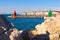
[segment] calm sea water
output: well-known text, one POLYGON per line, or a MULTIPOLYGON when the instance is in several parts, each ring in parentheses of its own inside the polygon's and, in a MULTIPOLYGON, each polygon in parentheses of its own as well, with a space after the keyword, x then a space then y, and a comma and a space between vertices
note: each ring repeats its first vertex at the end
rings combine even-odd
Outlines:
POLYGON ((44 20, 43 16, 42 18, 19 18, 15 19, 9 18, 7 17, 11 15, 12 14, 3 14, 7 19, 7 20, 15 25, 13 26, 19 30, 31 30, 36 28, 34 27, 38 24, 41 24, 44 20))

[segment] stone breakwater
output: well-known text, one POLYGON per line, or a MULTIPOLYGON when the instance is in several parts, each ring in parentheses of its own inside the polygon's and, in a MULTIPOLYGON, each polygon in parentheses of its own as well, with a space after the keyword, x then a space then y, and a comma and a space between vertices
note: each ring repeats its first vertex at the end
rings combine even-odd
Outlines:
POLYGON ((49 32, 49 39, 52 40, 60 40, 59 36, 60 38, 60 14, 58 14, 54 17, 44 17, 45 20, 46 21, 42 22, 42 24, 35 25, 37 26, 35 28, 37 29, 30 31, 33 33, 31 34, 37 35, 46 34, 46 32, 49 32))
POLYGON ((20 40, 20 36, 19 38, 20 34, 19 31, 15 28, 14 28, 12 24, 8 21, 7 20, 3 15, 0 15, 0 40, 20 40))

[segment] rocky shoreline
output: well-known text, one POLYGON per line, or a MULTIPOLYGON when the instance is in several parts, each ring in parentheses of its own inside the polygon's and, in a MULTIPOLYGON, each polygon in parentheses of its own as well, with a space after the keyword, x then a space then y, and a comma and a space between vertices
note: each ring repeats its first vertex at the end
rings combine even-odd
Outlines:
POLYGON ((42 24, 38 24, 35 28, 37 28, 35 29, 35 33, 33 33, 34 31, 32 31, 32 34, 37 35, 38 34, 38 35, 41 35, 41 34, 47 34, 49 38, 49 40, 60 40, 60 14, 57 14, 56 16, 53 17, 45 17, 45 21, 42 24), (46 33, 47 31, 48 33, 46 33), (36 33, 36 34, 35 34, 36 33))
POLYGON ((35 30, 25 31, 26 30, 19 31, 15 28, 13 27, 11 23, 7 21, 5 17, 2 15, 0 15, 0 40, 60 40, 60 14, 57 15, 52 17, 44 17, 45 21, 40 24, 36 25, 35 30))

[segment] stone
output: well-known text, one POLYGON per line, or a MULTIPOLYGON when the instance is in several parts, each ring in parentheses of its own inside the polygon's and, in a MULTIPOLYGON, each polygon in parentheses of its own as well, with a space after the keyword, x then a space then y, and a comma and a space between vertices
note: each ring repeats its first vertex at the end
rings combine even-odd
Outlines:
MULTIPOLYGON (((45 19, 46 20, 42 23, 35 26, 36 29, 35 29, 37 33, 36 36, 38 33, 38 35, 45 34, 46 34, 46 30, 47 31, 50 33, 49 36, 50 40, 59 40, 60 38, 59 39, 60 31, 60 14, 58 14, 54 17, 55 16, 51 17, 44 17, 45 19)), ((31 33, 35 35, 35 33, 33 33, 35 32, 31 33)))
POLYGON ((19 38, 20 34, 19 31, 15 28, 14 27, 3 15, 0 15, 0 40, 20 40, 20 36, 19 38))

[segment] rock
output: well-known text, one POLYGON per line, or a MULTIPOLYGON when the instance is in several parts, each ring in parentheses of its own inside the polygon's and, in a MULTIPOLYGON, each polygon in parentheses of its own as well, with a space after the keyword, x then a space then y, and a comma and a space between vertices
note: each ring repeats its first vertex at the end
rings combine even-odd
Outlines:
POLYGON ((29 32, 27 31, 23 31, 20 35, 20 40, 30 40, 29 36, 29 32))
MULTIPOLYGON (((49 36, 50 40, 59 40, 60 30, 60 14, 58 14, 54 17, 45 17, 45 21, 41 24, 36 25, 36 28, 35 26, 36 29, 35 28, 36 32, 37 33, 36 36, 38 33, 38 35, 45 34, 46 34, 46 30, 47 31, 51 34, 49 36)), ((34 31, 32 34, 34 34, 35 35, 34 31)))
POLYGON ((35 33, 32 35, 36 36, 34 35, 38 35, 38 34, 36 30, 30 30, 30 33, 35 33))
POLYGON ((14 29, 11 30, 13 30, 10 35, 10 37, 9 35, 10 40, 19 40, 20 33, 19 32, 15 27, 14 29))
POLYGON ((51 34, 49 35, 50 39, 51 40, 55 40, 59 39, 59 34, 55 33, 56 34, 51 34))
POLYGON ((21 33, 25 30, 21 30, 19 32, 21 33))
POLYGON ((19 31, 15 28, 14 28, 12 24, 8 21, 7 20, 3 15, 0 15, 0 40, 20 40, 20 36, 19 38, 20 34, 19 31))
POLYGON ((38 34, 46 34, 46 27, 42 26, 38 24, 35 28, 36 28, 38 34))
POLYGON ((37 35, 32 39, 37 40, 50 40, 49 35, 50 34, 47 30, 46 33, 47 34, 43 34, 37 35))

